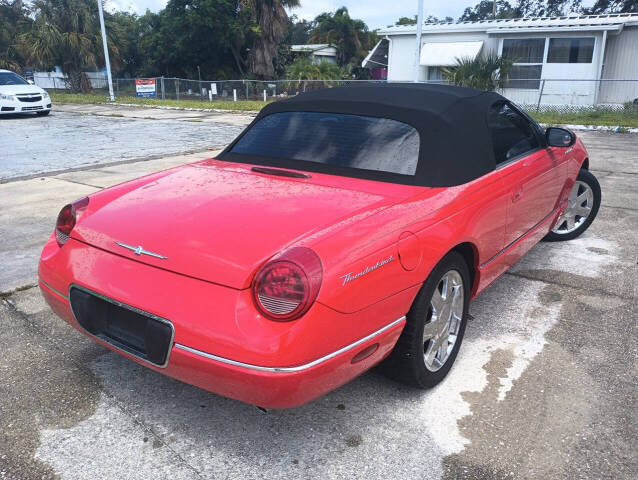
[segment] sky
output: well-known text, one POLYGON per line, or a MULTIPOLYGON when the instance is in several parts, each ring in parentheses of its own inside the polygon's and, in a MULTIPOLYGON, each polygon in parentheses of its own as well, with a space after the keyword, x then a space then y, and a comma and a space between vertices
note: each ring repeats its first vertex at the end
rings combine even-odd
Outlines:
MULTIPOLYGON (((416 0, 300 0, 301 7, 290 10, 290 14, 296 14, 300 19, 313 20, 318 14, 328 11, 333 11, 345 5, 348 9, 351 17, 364 20, 370 29, 383 28, 394 23, 399 17, 406 16, 411 17, 415 15, 418 3, 416 0)), ((456 19, 462 14, 466 7, 475 5, 479 0, 424 0, 424 9, 425 15, 433 15, 440 18, 450 16, 456 19)), ((111 9, 118 5, 118 9, 132 12, 143 13, 148 9, 156 12, 165 6, 167 0, 107 0, 107 6, 111 9)), ((593 4, 593 0, 584 0, 583 5, 593 4)))

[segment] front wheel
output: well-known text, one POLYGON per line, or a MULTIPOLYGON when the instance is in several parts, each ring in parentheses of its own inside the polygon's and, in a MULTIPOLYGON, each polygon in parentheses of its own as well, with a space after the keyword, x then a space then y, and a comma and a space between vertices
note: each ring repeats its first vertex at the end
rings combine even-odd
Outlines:
POLYGON ((391 354, 381 366, 381 370, 388 376, 403 383, 420 388, 431 388, 443 380, 454 363, 464 335, 471 287, 468 267, 462 255, 456 252, 450 252, 434 268, 418 294, 407 316, 405 327, 391 354))
POLYGON ((601 191, 599 183, 595 176, 587 170, 581 169, 578 175, 575 183, 570 193, 566 209, 556 223, 551 232, 546 235, 545 240, 550 241, 557 241, 570 240, 580 236, 583 232, 587 230, 597 215, 601 201, 601 191))

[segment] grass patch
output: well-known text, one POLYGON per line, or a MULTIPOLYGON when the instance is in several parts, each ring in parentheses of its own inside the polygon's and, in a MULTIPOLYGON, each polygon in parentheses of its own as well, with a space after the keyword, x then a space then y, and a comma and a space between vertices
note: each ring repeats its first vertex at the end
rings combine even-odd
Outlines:
POLYGON ((609 108, 601 107, 597 108, 581 109, 569 111, 561 111, 557 109, 549 109, 539 112, 529 111, 530 114, 537 122, 551 125, 572 124, 577 124, 599 126, 607 126, 614 127, 618 126, 626 128, 638 128, 638 111, 631 106, 627 106, 624 108, 609 108))
MULTIPOLYGON (((166 100, 128 96, 120 96, 115 98, 117 103, 122 103, 151 106, 164 106, 184 108, 215 109, 242 111, 259 111, 269 102, 240 100, 236 102, 230 101, 216 100, 212 102, 198 100, 166 100)), ((86 104, 102 104, 109 103, 107 96, 100 94, 76 94, 64 92, 50 91, 52 102, 86 104)))

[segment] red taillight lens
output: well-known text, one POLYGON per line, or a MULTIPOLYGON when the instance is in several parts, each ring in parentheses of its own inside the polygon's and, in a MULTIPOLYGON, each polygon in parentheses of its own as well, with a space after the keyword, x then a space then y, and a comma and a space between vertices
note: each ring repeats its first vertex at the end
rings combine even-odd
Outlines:
POLYGON ((302 247, 295 247, 275 257, 263 267, 258 272, 253 283, 253 294, 255 303, 260 312, 269 319, 279 321, 289 321, 297 319, 306 313, 318 295, 322 280, 322 267, 320 259, 315 252, 308 248, 302 247))
POLYGON ((58 216, 56 223, 56 227, 55 231, 56 235, 56 240, 60 247, 67 241, 71 232, 75 225, 79 214, 88 206, 89 200, 88 196, 83 198, 63 207, 58 216))

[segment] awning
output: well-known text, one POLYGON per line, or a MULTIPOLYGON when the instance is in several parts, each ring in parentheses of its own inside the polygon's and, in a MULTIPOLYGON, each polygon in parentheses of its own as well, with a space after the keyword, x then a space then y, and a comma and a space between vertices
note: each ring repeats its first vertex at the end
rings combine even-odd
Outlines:
POLYGON ((483 45, 483 41, 471 41, 469 42, 453 42, 425 43, 422 48, 420 58, 420 65, 425 66, 452 66, 456 64, 458 59, 470 58, 473 59, 477 57, 483 45))
POLYGON ((388 61, 388 49, 389 41, 386 39, 381 39, 369 53, 366 57, 362 62, 362 67, 367 68, 387 67, 388 61))

